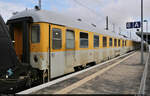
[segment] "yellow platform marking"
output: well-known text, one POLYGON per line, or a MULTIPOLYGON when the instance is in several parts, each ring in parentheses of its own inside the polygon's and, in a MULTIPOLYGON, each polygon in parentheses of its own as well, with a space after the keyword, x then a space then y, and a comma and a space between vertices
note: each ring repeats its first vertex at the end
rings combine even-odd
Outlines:
POLYGON ((120 61, 113 64, 95 73, 77 82, 59 91, 58 91, 55 93, 53 94, 65 94, 71 91, 76 88, 77 88, 87 82, 93 79, 99 75, 100 75, 112 68, 117 65, 124 61, 130 57, 134 55, 135 55, 135 53, 121 60, 120 61))

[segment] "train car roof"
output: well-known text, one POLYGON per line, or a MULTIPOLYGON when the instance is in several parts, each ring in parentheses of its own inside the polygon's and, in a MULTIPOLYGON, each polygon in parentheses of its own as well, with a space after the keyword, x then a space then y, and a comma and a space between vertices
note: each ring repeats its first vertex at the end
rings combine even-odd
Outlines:
POLYGON ((25 10, 21 12, 19 12, 12 16, 9 20, 19 19, 20 18, 27 17, 31 17, 33 20, 33 22, 44 22, 56 24, 60 25, 64 25, 64 26, 76 28, 87 31, 99 33, 105 35, 114 37, 119 38, 130 39, 128 38, 124 38, 124 37, 109 31, 103 29, 103 30, 99 28, 97 27, 99 26, 94 26, 91 24, 85 23, 85 22, 81 20, 81 21, 74 19, 71 18, 63 15, 61 14, 56 13, 51 11, 44 10, 28 9, 29 10, 25 10))

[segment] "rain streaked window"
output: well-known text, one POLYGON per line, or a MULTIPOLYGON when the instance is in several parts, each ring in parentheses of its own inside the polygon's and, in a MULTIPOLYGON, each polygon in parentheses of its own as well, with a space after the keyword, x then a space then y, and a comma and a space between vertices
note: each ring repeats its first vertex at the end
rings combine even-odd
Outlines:
POLYGON ((31 34, 31 39, 32 43, 39 43, 40 41, 40 26, 38 25, 32 25, 32 27, 31 31, 32 29, 31 34))
POLYGON ((98 48, 99 46, 99 36, 98 35, 94 35, 94 48, 98 48))
POLYGON ((80 48, 88 48, 88 33, 80 32, 80 48))
POLYGON ((61 29, 55 28, 53 28, 52 31, 52 37, 53 35, 52 40, 53 38, 52 44, 52 48, 55 49, 61 49, 62 47, 62 34, 61 29))
POLYGON ((69 49, 74 49, 75 47, 75 36, 74 31, 70 30, 67 30, 66 33, 66 48, 69 49))

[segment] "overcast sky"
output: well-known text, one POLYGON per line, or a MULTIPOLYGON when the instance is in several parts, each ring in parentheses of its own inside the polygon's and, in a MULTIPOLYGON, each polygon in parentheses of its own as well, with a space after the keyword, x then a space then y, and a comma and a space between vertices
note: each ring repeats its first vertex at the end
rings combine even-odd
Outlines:
MULTIPOLYGON (((89 23, 93 23, 100 27, 102 29, 106 28, 105 27, 105 20, 106 16, 109 16, 109 26, 111 31, 113 31, 113 23, 115 26, 115 32, 118 33, 119 33, 119 27, 121 27, 121 34, 128 35, 130 31, 125 29, 126 22, 131 21, 140 21, 140 1, 142 0, 42 0, 42 9, 53 11, 69 16, 76 19, 76 18, 80 18, 84 20, 85 22, 89 23)), ((34 8, 34 6, 38 4, 38 0, 0 0, 0 13, 6 22, 10 17, 11 17, 13 12, 25 10, 25 8, 30 8, 28 9, 34 8)), ((148 20, 150 20, 150 11, 149 13, 150 5, 150 0, 143 0, 144 2, 144 18, 148 20)), ((137 37, 135 34, 135 30, 131 30, 132 31, 132 37, 133 39, 137 39, 137 37)), ((144 28, 145 30, 145 25, 144 28)))

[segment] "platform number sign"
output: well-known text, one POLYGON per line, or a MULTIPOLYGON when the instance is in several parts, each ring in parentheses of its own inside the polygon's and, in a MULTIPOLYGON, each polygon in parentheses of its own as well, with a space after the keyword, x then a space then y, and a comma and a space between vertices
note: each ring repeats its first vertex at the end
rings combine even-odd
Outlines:
POLYGON ((141 26, 141 22, 134 22, 133 25, 134 23, 134 28, 140 28, 141 26))
POLYGON ((126 24, 126 28, 129 29, 136 28, 140 28, 141 26, 141 22, 140 21, 138 22, 127 22, 126 24))
POLYGON ((130 29, 133 28, 133 23, 131 22, 127 22, 126 25, 126 29, 130 29))

